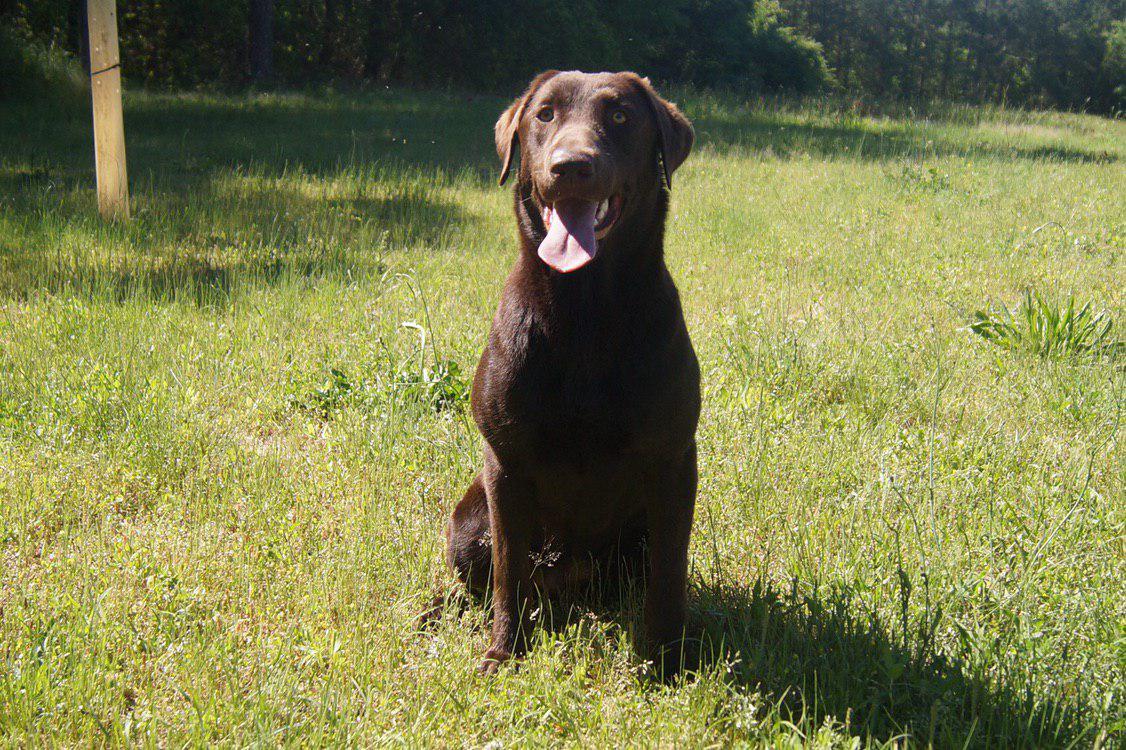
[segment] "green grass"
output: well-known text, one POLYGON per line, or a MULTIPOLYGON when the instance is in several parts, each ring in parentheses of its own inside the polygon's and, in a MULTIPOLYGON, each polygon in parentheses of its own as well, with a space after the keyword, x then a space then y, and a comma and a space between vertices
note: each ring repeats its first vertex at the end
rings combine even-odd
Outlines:
POLYGON ((609 604, 582 600, 550 615, 529 658, 490 681, 473 674, 487 635, 481 608, 449 613, 432 633, 417 632, 414 618, 448 579, 441 563, 440 526, 478 466, 480 441, 465 410, 466 388, 515 248, 508 190, 497 188, 491 129, 502 99, 389 91, 360 97, 129 96, 126 116, 135 221, 106 226, 95 215, 87 112, 7 103, 0 111, 0 739, 5 745, 198 744, 616 745, 921 746, 1086 746, 1121 744, 1126 720, 1126 470, 1121 427, 1126 381, 1120 358, 1039 356, 995 346, 971 331, 974 311, 1019 302, 1025 290, 1090 304, 1122 324, 1126 286, 1126 123, 1081 116, 954 107, 873 114, 820 104, 742 103, 679 92, 699 131, 699 147, 676 178, 667 249, 703 369, 699 504, 691 557, 690 635, 701 643, 700 670, 669 686, 649 681, 630 643, 641 617, 636 590, 609 604))

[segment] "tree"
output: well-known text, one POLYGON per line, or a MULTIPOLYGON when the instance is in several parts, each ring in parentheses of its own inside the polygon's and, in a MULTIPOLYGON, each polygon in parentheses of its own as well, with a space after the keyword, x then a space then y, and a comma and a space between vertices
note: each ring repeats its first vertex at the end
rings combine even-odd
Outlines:
POLYGON ((250 77, 252 82, 259 85, 269 85, 274 79, 274 32, 275 4, 274 0, 249 0, 249 51, 250 77))
POLYGON ((1104 81, 1104 86, 1109 96, 1108 108, 1112 108, 1121 111, 1126 110, 1126 21, 1119 20, 1114 22, 1106 35, 1106 48, 1101 67, 1104 81))

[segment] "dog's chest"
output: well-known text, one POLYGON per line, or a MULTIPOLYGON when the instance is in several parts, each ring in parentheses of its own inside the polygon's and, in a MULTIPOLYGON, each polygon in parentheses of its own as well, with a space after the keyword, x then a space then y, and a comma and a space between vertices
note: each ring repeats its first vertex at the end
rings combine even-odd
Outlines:
POLYGON ((646 422, 652 394, 637 376, 637 362, 609 357, 592 352, 575 358, 532 357, 540 362, 531 365, 517 378, 516 389, 521 392, 522 420, 527 426, 543 460, 562 459, 583 462, 596 455, 604 458, 632 449, 637 431, 646 422))
POLYGON ((668 403, 674 396, 668 376, 677 369, 668 367, 669 350, 652 335, 624 324, 592 326, 578 335, 555 336, 532 323, 512 334, 509 365, 498 369, 490 397, 496 399, 498 411, 504 414, 505 443, 538 465, 571 468, 581 470, 634 454, 668 427, 661 422, 660 414, 669 409, 668 403))

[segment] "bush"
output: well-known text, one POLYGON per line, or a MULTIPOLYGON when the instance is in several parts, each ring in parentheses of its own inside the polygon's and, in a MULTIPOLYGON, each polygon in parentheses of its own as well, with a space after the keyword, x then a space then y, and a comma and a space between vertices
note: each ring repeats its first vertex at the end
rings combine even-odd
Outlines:
POLYGON ((717 87, 744 93, 786 90, 798 92, 817 91, 831 80, 819 45, 780 23, 778 3, 767 0, 691 0, 676 4, 675 23, 666 46, 644 64, 660 78, 707 87, 717 87))
POLYGON ((1105 88, 1109 93, 1110 100, 1106 110, 1121 112, 1126 111, 1126 21, 1119 20, 1113 23, 1106 35, 1106 45, 1101 71, 1105 81, 1105 88))
POLYGON ((123 73, 128 81, 152 87, 228 88, 245 84, 247 77, 247 3, 243 0, 119 0, 119 28, 123 73))
POLYGON ((0 69, 5 73, 0 79, 0 101, 11 100, 27 101, 32 99, 65 106, 79 103, 87 91, 87 80, 76 60, 58 46, 45 44, 29 39, 9 28, 0 28, 0 69))
POLYGON ((795 30, 781 25, 778 19, 781 9, 774 3, 758 3, 751 24, 753 53, 752 61, 763 73, 763 85, 770 90, 788 90, 800 92, 811 92, 819 90, 833 81, 822 52, 821 44, 803 36, 795 30))

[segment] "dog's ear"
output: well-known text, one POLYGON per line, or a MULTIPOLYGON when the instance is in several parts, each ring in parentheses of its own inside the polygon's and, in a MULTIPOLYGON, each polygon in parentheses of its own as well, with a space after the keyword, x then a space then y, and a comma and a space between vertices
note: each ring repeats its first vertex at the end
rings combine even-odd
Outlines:
POLYGON ((527 90, 510 105, 500 116, 495 125, 494 131, 497 152, 502 164, 499 184, 503 186, 509 174, 514 153, 517 148, 519 124, 528 103, 533 97, 542 84, 559 72, 555 70, 551 70, 541 73, 533 79, 527 90))
POLYGON ((691 124, 675 104, 667 101, 657 94, 648 78, 638 77, 638 81, 646 97, 657 127, 661 162, 663 166, 666 185, 671 189, 671 175, 687 158, 694 142, 694 132, 691 124))

